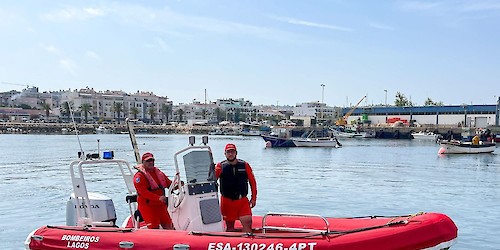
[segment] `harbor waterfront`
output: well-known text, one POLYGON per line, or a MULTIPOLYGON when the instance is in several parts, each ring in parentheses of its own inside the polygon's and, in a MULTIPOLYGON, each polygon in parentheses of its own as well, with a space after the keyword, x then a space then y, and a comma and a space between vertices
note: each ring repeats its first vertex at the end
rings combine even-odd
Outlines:
MULTIPOLYGON (((75 125, 71 123, 35 123, 13 122, 0 122, 0 134, 74 134, 75 125)), ((143 125, 134 125, 135 131, 139 133, 144 132, 151 134, 207 134, 222 127, 218 125, 205 125, 201 126, 181 125, 153 125, 145 124, 143 125)), ((413 131, 433 131, 443 135, 451 132, 458 137, 462 131, 462 127, 446 125, 435 126, 433 125, 424 125, 420 127, 411 127, 405 126, 401 127, 383 126, 364 126, 362 130, 378 132, 386 132, 393 133, 397 131, 404 133, 410 133, 413 131)), ((113 133, 117 134, 124 133, 129 133, 126 124, 76 124, 76 128, 80 134, 95 134, 97 128, 102 127, 108 129, 113 133)), ((240 131, 242 126, 236 125, 230 125, 225 127, 231 131, 240 131)), ((490 126, 489 129, 495 133, 500 133, 500 127, 496 126, 490 126)), ((309 128, 298 126, 297 129, 307 130, 309 128)))
MULTIPOLYGON (((342 148, 265 148, 263 140, 259 137, 227 136, 208 136, 216 162, 224 159, 223 150, 225 143, 232 142, 238 146, 238 157, 247 161, 252 165, 258 184, 257 206, 253 210, 254 214, 264 214, 270 211, 277 212, 312 213, 328 216, 345 217, 371 215, 401 215, 424 211, 445 213, 453 219, 459 230, 458 242, 450 249, 499 249, 500 240, 497 236, 500 227, 497 222, 500 217, 500 158, 497 154, 437 156, 439 145, 428 141, 408 140, 344 139, 342 148)), ((42 225, 64 224, 66 219, 66 204, 71 191, 68 163, 77 158, 80 143, 74 135, 4 134, 0 136, 1 153, 0 157, 0 187, 4 196, 0 204, 0 215, 3 219, 0 234, 0 249, 23 249, 24 240, 31 231, 42 225)), ((139 134, 137 140, 141 152, 151 151, 155 154, 157 166, 170 176, 174 175, 173 154, 187 145, 188 134, 139 134)), ((84 153, 113 150, 115 157, 134 162, 134 156, 128 135, 112 134, 87 134, 79 137, 84 153)), ((128 207, 125 203, 125 192, 119 176, 111 171, 102 172, 88 180, 90 190, 96 190, 111 197, 117 210, 118 221, 122 221, 128 213, 128 207), (122 193, 116 197, 111 194, 122 193)), ((201 143, 201 136, 197 134, 197 144, 201 143)))

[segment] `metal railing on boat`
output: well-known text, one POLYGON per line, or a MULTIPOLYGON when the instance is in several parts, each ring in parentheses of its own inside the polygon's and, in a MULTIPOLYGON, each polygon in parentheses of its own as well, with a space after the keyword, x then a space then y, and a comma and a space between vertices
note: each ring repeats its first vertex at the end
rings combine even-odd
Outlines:
POLYGON ((293 232, 306 232, 323 233, 327 234, 330 233, 329 223, 327 219, 323 216, 314 214, 307 214, 287 213, 270 212, 263 216, 262 221, 262 232, 266 234, 266 230, 286 231, 293 232), (292 227, 272 226, 267 226, 266 223, 266 219, 271 216, 288 217, 299 217, 318 218, 324 221, 325 223, 326 229, 324 230, 316 229, 296 228, 292 227))

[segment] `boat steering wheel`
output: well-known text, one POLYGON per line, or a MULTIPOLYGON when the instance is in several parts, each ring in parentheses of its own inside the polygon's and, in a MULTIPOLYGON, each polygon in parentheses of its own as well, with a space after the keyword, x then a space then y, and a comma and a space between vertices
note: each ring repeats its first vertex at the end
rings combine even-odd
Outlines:
POLYGON ((169 207, 171 206, 172 210, 173 210, 179 207, 182 202, 184 198, 184 194, 185 192, 183 183, 180 179, 180 175, 178 172, 175 176, 173 181, 169 188, 169 197, 171 197, 171 201, 169 201, 169 207))

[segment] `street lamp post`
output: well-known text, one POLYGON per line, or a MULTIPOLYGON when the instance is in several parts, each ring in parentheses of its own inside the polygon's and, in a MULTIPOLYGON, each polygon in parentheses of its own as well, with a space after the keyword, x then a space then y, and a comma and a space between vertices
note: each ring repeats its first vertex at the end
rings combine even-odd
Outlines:
POLYGON ((322 95, 320 107, 321 111, 321 118, 323 121, 323 105, 322 107, 324 100, 324 90, 325 84, 321 84, 320 86, 322 87, 322 95))
POLYGON ((386 89, 384 90, 385 94, 385 106, 387 106, 387 90, 386 89))

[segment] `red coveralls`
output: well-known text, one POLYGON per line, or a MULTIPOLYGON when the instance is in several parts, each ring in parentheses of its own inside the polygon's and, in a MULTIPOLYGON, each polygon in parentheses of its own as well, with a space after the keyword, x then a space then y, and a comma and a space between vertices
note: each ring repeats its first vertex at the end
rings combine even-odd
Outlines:
MULTIPOLYGON (((134 185, 138 194, 137 203, 138 201, 138 208, 145 222, 149 228, 159 228, 159 224, 167 225, 171 225, 172 223, 171 219, 167 211, 167 205, 159 200, 160 196, 166 195, 164 188, 159 188, 155 190, 151 190, 151 185, 146 176, 142 172, 138 171, 134 176, 134 185)), ((156 173, 161 174, 166 179, 167 185, 165 188, 168 188, 172 182, 163 172, 151 170, 152 171, 147 171, 152 178, 157 184, 161 183, 156 173)))

